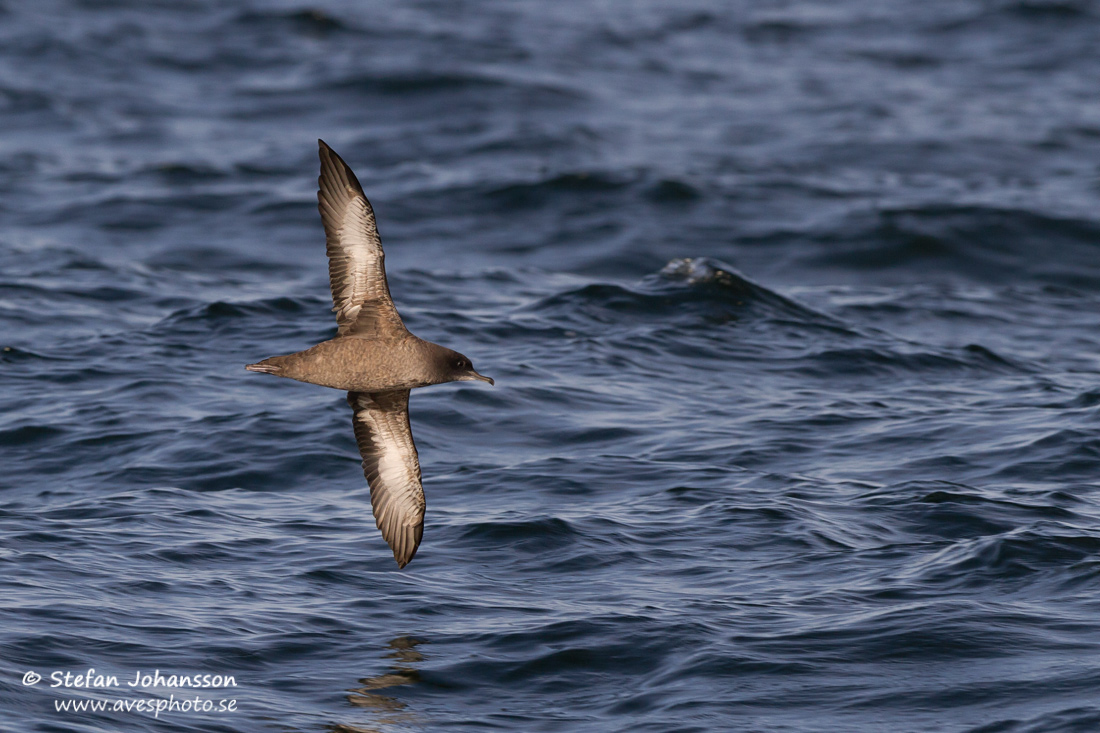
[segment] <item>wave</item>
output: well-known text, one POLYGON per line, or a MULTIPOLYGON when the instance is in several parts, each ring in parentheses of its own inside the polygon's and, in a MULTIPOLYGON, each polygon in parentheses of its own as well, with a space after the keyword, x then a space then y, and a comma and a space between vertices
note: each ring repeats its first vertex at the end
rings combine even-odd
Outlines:
POLYGON ((942 349, 932 350, 928 347, 915 347, 901 343, 881 344, 843 348, 827 348, 804 355, 804 364, 797 370, 808 375, 854 377, 879 373, 885 375, 896 371, 926 373, 947 370, 956 371, 960 370, 984 373, 1016 373, 1027 369, 984 347, 971 345, 958 349, 942 349))
POLYGON ((270 11, 251 9, 238 13, 233 22, 249 32, 255 32, 259 29, 275 32, 289 31, 296 34, 313 37, 325 37, 339 32, 354 30, 362 34, 362 29, 356 28, 345 21, 319 8, 306 8, 306 9, 287 11, 270 11))
POLYGON ((584 101, 588 97, 578 89, 541 78, 527 78, 502 72, 464 71, 428 67, 410 71, 352 71, 326 78, 303 74, 275 79, 265 77, 243 86, 242 91, 247 96, 259 98, 284 95, 307 95, 330 100, 335 94, 361 96, 401 97, 403 104, 413 104, 418 96, 456 98, 467 101, 471 97, 509 97, 509 103, 558 108, 584 101))
POLYGON ((486 328, 494 336, 545 334, 593 340, 628 360, 638 353, 673 352, 680 357, 758 362, 760 368, 777 369, 806 377, 832 379, 860 379, 868 375, 931 374, 1007 375, 1034 372, 1033 365, 1005 356, 982 344, 939 346, 905 340, 875 327, 857 327, 827 313, 821 312, 746 278, 729 265, 707 258, 675 258, 659 271, 630 284, 600 281, 566 289, 524 306, 505 324, 486 328))
POLYGON ((888 208, 851 215, 830 229, 807 234, 814 246, 800 255, 805 265, 812 268, 833 268, 850 272, 868 271, 904 273, 907 280, 925 274, 937 279, 960 275, 977 281, 1004 282, 1036 280, 1100 288, 1100 221, 1038 213, 1022 209, 979 206, 931 205, 927 206, 888 208))
POLYGON ((191 321, 215 322, 230 319, 245 318, 260 315, 284 316, 316 312, 326 301, 322 296, 308 296, 295 298, 283 296, 243 302, 233 301, 215 301, 178 310, 166 317, 161 323, 166 325, 191 321))
POLYGON ((511 183, 488 190, 485 194, 489 201, 503 209, 510 210, 536 207, 546 205, 561 197, 590 196, 596 194, 620 191, 632 184, 630 179, 603 172, 592 172, 582 171, 560 174, 530 182, 511 183))
POLYGON ((798 322, 843 328, 839 321, 800 304, 746 278, 729 265, 707 258, 683 258, 670 261, 662 270, 631 286, 612 283, 595 283, 564 291, 544 298, 529 306, 528 310, 549 315, 557 314, 571 318, 580 313, 599 323, 610 323, 626 320, 683 320, 687 317, 718 317, 721 321, 751 316, 777 318, 798 322))

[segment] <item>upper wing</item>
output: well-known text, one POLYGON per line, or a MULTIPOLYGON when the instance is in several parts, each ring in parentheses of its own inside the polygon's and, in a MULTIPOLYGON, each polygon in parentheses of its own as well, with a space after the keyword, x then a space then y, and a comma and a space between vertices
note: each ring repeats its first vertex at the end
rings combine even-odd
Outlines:
POLYGON ((353 425, 363 462, 363 467, 370 489, 371 501, 377 526, 392 550, 399 567, 403 568, 415 555, 422 536, 425 502, 417 453, 410 428, 408 409, 409 389, 375 393, 348 392, 348 401, 354 412, 353 425))
POLYGON ((384 255, 377 229, 373 210, 352 170, 325 142, 319 139, 320 174, 319 178, 318 205, 326 234, 331 288, 340 336, 352 333, 375 337, 406 330, 392 302, 385 274, 384 255))

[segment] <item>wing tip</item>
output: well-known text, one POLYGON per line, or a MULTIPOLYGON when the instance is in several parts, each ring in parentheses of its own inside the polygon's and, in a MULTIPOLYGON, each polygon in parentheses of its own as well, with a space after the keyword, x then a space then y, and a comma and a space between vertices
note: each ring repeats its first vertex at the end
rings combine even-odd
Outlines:
POLYGON ((397 536, 385 538, 390 546, 399 569, 402 569, 411 562, 416 555, 423 536, 423 516, 421 515, 420 522, 412 526, 405 525, 397 536))
POLYGON ((325 167, 326 163, 341 171, 353 189, 365 197, 362 187, 354 172, 338 153, 322 139, 318 138, 318 150, 321 163, 321 174, 318 179, 320 196, 325 187, 326 172, 325 167))
POLYGON ((397 550, 394 551, 394 557, 399 569, 403 569, 410 563, 417 553, 418 548, 418 544, 405 554, 399 555, 397 550))

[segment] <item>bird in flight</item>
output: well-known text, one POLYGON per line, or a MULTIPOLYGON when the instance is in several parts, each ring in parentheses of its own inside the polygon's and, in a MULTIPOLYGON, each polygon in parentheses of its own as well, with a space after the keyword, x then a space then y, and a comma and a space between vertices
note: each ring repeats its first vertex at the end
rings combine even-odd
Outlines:
POLYGON ((470 360, 458 352, 418 338, 406 329, 392 301, 384 268, 384 255, 372 208, 351 168, 323 141, 319 140, 320 172, 318 202, 326 236, 330 283, 338 329, 336 337, 294 354, 272 357, 244 367, 249 370, 347 391, 347 400, 353 412, 353 426, 370 492, 375 521, 401 569, 414 557, 422 537, 425 503, 419 461, 409 422, 408 403, 410 389, 454 381, 480 380, 493 384, 493 380, 475 371, 470 360))

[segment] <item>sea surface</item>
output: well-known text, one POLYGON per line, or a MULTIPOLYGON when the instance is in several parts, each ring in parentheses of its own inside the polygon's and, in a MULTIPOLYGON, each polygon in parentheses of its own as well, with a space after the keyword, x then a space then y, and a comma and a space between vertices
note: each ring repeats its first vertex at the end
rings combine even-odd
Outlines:
POLYGON ((401 2, 210 0, 0 0, 0 732, 403 733, 419 731, 1045 733, 1100 731, 1100 3, 1083 0, 589 0, 417 0, 401 2), (497 386, 464 382, 414 391, 410 405, 429 507, 422 546, 402 572, 375 528, 343 392, 245 372, 243 364, 305 348, 334 334, 323 234, 316 208, 317 138, 323 138, 353 166, 376 210, 396 304, 413 333, 464 352, 497 386), (221 683, 195 689, 178 678, 205 675, 221 683))

